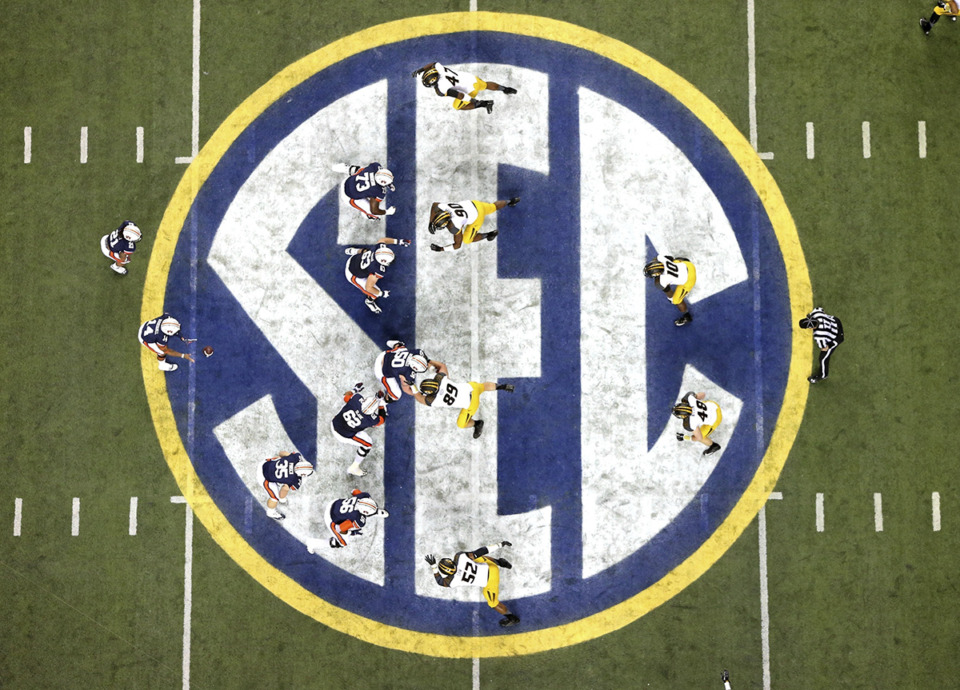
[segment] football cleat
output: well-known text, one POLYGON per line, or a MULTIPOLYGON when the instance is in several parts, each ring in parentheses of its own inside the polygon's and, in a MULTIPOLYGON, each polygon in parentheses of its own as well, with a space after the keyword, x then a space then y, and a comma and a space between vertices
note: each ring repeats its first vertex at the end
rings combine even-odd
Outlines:
POLYGON ((395 255, 392 249, 385 247, 379 247, 375 252, 375 258, 377 262, 384 266, 389 266, 394 261, 395 255))
POLYGON ((274 508, 268 508, 266 512, 267 516, 275 520, 279 521, 284 519, 285 515, 274 508))
POLYGON ((478 438, 482 434, 484 423, 482 420, 475 420, 473 435, 474 439, 478 438))
POLYGON ((301 458, 296 464, 294 470, 295 474, 301 477, 308 477, 314 473, 314 466, 308 461, 301 458))
POLYGON ((428 230, 432 234, 440 230, 445 229, 451 218, 451 214, 447 211, 439 211, 430 222, 428 230))
POLYGON ((507 206, 508 206, 512 207, 517 205, 520 201, 520 197, 513 197, 508 201, 507 206))
POLYGON ((122 234, 124 239, 128 241, 135 242, 141 241, 142 233, 138 226, 132 223, 131 223, 123 228, 122 234))
POLYGON ((823 380, 823 377, 817 376, 812 376, 808 377, 808 382, 812 384, 815 384, 823 380))
POLYGON ((691 322, 692 320, 692 315, 690 312, 686 312, 680 317, 674 321, 676 326, 681 327, 691 322))
POLYGON ((434 379, 429 379, 421 382, 419 385, 420 392, 425 396, 434 395, 439 391, 439 382, 434 379))
POLYGON ((372 312, 376 314, 381 314, 382 310, 381 309, 374 299, 369 298, 365 299, 365 303, 372 312))
POLYGON ((422 84, 426 87, 433 87, 439 82, 440 78, 438 70, 433 67, 431 67, 422 73, 421 80, 422 84))
POLYGON ((724 682, 728 682, 730 678, 729 676, 729 672, 727 670, 723 670, 721 676, 721 681, 724 682))
POLYGON ((178 364, 170 363, 165 361, 161 361, 158 365, 159 369, 163 371, 174 371, 178 369, 178 364))
POLYGON ((374 499, 368 496, 358 500, 356 504, 356 509, 363 515, 368 517, 376 515, 379 509, 374 499))
POLYGON ((679 403, 674 405, 672 409, 672 415, 680 419, 687 419, 692 413, 692 408, 689 404, 685 403, 679 403))
POLYGON ((485 101, 476 101, 477 107, 484 108, 488 114, 491 114, 493 109, 494 104, 492 100, 487 100, 485 101))
POLYGON ((491 241, 495 240, 499 233, 499 231, 495 230, 487 233, 485 238, 487 241, 491 241))
POLYGON ((519 623, 520 621, 519 617, 514 614, 510 613, 503 618, 498 622, 501 627, 510 627, 519 623))
POLYGON ((920 25, 925 35, 929 35, 932 27, 931 23, 925 18, 920 18, 920 25))
POLYGON ((175 336, 180 332, 181 326, 178 320, 172 317, 167 317, 161 321, 159 328, 162 333, 168 336, 175 336))
POLYGON ((507 569, 512 569, 512 564, 507 560, 503 558, 498 558, 497 562, 500 567, 507 569))
POLYGON ((438 568, 441 573, 445 575, 453 575, 456 571, 456 567, 452 559, 448 558, 442 558, 438 563, 438 568))
POLYGON ((664 264, 658 261, 652 261, 644 266, 643 272, 644 276, 650 278, 660 276, 665 270, 664 264))
POLYGON ((428 359, 422 354, 417 353, 411 356, 408 361, 409 366, 414 373, 422 373, 427 371, 428 365, 428 359))
POLYGON ((515 388, 515 384, 496 384, 496 390, 503 390, 507 392, 514 392, 515 388))
POLYGON ((338 548, 342 548, 343 545, 334 537, 330 537, 329 543, 330 547, 335 549, 338 548))
POLYGON ((502 89, 503 93, 508 95, 512 95, 517 93, 517 89, 512 87, 503 87, 502 89))
POLYGON ((383 187, 388 187, 393 183, 394 177, 393 173, 389 169, 381 167, 374 175, 374 183, 383 187))
POLYGON ((721 445, 717 442, 713 442, 712 445, 703 452, 704 456, 713 454, 721 449, 721 445))
POLYGON ((115 263, 111 264, 110 268, 120 275, 126 275, 128 272, 128 270, 122 266, 115 263))
POLYGON ((355 463, 355 464, 348 468, 348 474, 359 477, 367 476, 367 472, 361 469, 359 465, 355 463))

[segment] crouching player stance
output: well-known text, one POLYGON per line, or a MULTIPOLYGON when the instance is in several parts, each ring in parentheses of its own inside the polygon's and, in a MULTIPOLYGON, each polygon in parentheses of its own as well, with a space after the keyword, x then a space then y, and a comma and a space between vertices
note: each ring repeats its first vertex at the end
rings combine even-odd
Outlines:
MULTIPOLYGON (((336 500, 329 505, 327 511, 327 524, 333 535, 328 539, 330 548, 341 548, 347 545, 346 536, 354 537, 362 536, 362 529, 366 526, 368 518, 375 517, 387 518, 390 514, 384 509, 380 509, 369 493, 354 489, 350 497, 336 500)), ((309 553, 315 553, 318 546, 322 544, 324 540, 316 539, 310 539, 307 545, 309 553)))
POLYGON ((503 390, 512 393, 515 389, 514 384, 499 384, 492 382, 479 383, 475 382, 462 383, 454 381, 439 371, 434 377, 420 382, 419 391, 413 394, 416 401, 422 404, 436 408, 457 408, 461 410, 457 420, 457 427, 465 429, 473 427, 473 437, 478 438, 482 433, 484 424, 483 420, 473 418, 478 411, 482 393, 497 390, 503 390))
POLYGON ((138 335, 139 342, 150 351, 157 355, 159 369, 163 371, 176 371, 179 365, 166 361, 167 356, 179 357, 191 362, 195 361, 191 354, 178 352, 169 347, 169 339, 176 336, 183 342, 189 344, 197 340, 184 337, 181 331, 181 326, 178 320, 165 313, 160 316, 150 320, 141 325, 138 335))
POLYGON ((365 303, 374 314, 379 314, 383 311, 376 300, 390 296, 389 291, 377 286, 377 282, 383 278, 395 258, 394 251, 386 245, 410 246, 411 241, 402 239, 393 239, 385 237, 379 239, 376 245, 368 246, 353 246, 345 249, 345 253, 350 257, 347 261, 345 267, 345 277, 349 283, 361 291, 366 296, 365 303))
POLYGON ((300 488, 303 478, 310 476, 314 471, 314 466, 297 452, 279 452, 277 457, 270 458, 259 465, 258 472, 258 480, 268 494, 266 514, 276 520, 283 520, 286 516, 277 509, 278 503, 287 504, 287 494, 300 488))
POLYGON ((453 558, 443 558, 438 561, 432 553, 425 557, 426 562, 430 565, 437 584, 443 587, 463 587, 467 586, 482 587, 485 598, 489 606, 505 616, 499 621, 500 627, 510 627, 520 622, 520 618, 509 611, 505 604, 499 600, 499 568, 511 569, 512 565, 505 559, 488 556, 489 551, 511 546, 510 541, 502 541, 478 549, 472 552, 457 552, 453 558))
POLYGON ((672 409, 673 415, 682 421, 683 432, 676 433, 677 441, 693 440, 708 446, 702 455, 709 455, 721 450, 721 445, 708 437, 717 428, 722 420, 721 409, 715 401, 705 400, 705 392, 695 393, 691 391, 684 395, 682 399, 672 409), (684 432, 692 432, 690 435, 684 432))
POLYGON ((126 275, 128 271, 125 265, 130 262, 130 257, 136 249, 136 243, 142 239, 142 232, 132 221, 126 220, 116 229, 102 237, 100 245, 102 253, 113 262, 110 267, 114 271, 120 275, 126 275))
POLYGON ((363 383, 358 383, 344 395, 344 405, 331 422, 332 433, 338 441, 356 447, 356 457, 353 463, 348 469, 348 473, 355 476, 364 476, 368 473, 359 467, 372 448, 372 439, 365 430, 382 425, 387 417, 384 402, 380 394, 364 397, 359 394, 363 387, 363 383))
POLYGON ((652 278, 657 287, 664 291, 673 304, 677 307, 682 315, 674 321, 676 326, 681 327, 691 322, 693 318, 685 299, 696 283, 696 270, 692 262, 682 257, 675 258, 667 255, 658 255, 655 260, 645 265, 643 272, 645 277, 652 278))

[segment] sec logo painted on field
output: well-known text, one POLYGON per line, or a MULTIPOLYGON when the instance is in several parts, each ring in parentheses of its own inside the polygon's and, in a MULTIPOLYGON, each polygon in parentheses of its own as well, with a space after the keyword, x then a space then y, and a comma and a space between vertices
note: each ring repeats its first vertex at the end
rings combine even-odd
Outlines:
POLYGON ((290 66, 244 102, 216 132, 186 173, 163 219, 145 290, 143 315, 168 311, 219 354, 165 377, 144 354, 144 376, 157 430, 171 470, 202 523, 239 564, 284 601, 329 626, 375 644, 442 657, 525 654, 585 641, 621 627, 666 601, 706 571, 747 526, 773 489, 803 415, 810 348, 791 326, 810 306, 809 278, 792 221, 773 180, 740 133, 702 94, 661 65, 624 44, 568 24, 520 15, 460 13, 398 21, 351 35, 290 66), (455 379, 513 381, 517 393, 484 394, 478 416, 488 424, 480 440, 456 427, 454 415, 403 400, 394 406, 359 479, 346 475, 353 453, 332 438, 328 424, 357 380, 374 387, 373 361, 388 338, 400 338, 448 364, 455 379), (501 596, 523 621, 506 634, 476 592, 437 588, 422 554, 451 555, 502 539, 512 540, 512 570, 501 572, 501 596), (432 202, 512 198, 523 201, 488 218, 483 230, 500 230, 498 239, 439 254, 428 250, 427 216, 432 202), (365 164, 381 161, 396 174, 395 215, 375 224, 340 203, 334 163, 365 164), (325 506, 354 487, 371 492, 391 514, 345 549, 307 553, 305 540, 325 536, 325 506), (383 235, 408 239, 383 282, 392 294, 377 317, 343 276, 344 245, 373 243, 383 235), (494 112, 458 112, 409 74, 434 60, 519 89, 516 96, 493 92, 494 112), (296 448, 318 469, 291 498, 282 524, 265 517, 256 466, 277 451, 296 448), (669 407, 690 389, 706 391, 723 408, 719 453, 704 458, 701 445, 677 444, 669 407), (689 300, 695 321, 680 330, 671 323, 678 313, 642 274, 642 265, 658 252, 688 256, 697 266, 698 281, 689 300))

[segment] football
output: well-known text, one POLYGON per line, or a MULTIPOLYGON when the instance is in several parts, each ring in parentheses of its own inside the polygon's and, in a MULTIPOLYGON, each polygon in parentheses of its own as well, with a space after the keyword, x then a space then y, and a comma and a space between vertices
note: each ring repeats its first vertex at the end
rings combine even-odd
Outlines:
POLYGON ((214 351, 214 349, 210 346, 205 346, 202 351, 204 355, 208 357, 212 355, 214 351))

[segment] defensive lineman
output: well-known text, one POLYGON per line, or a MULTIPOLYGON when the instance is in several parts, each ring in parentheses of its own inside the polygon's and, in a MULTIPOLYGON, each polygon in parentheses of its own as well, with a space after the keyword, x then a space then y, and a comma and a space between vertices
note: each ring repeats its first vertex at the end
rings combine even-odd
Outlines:
POLYGON ((419 76, 424 87, 433 88, 439 97, 453 97, 453 107, 458 110, 470 110, 480 108, 485 109, 488 114, 492 112, 493 100, 476 100, 476 96, 483 90, 500 91, 509 96, 518 93, 515 88, 500 85, 494 82, 485 81, 474 75, 465 72, 452 70, 438 62, 434 62, 414 71, 411 76, 415 78, 419 76))
POLYGON ((455 236, 452 245, 431 244, 430 249, 436 252, 455 251, 463 245, 482 240, 493 241, 500 232, 495 230, 485 233, 478 232, 486 217, 507 206, 516 206, 520 201, 520 197, 514 197, 509 200, 499 200, 493 203, 469 200, 443 203, 438 202, 432 203, 428 231, 433 234, 440 230, 446 230, 455 236))
POLYGON ((512 565, 505 559, 488 556, 491 551, 513 545, 508 541, 501 541, 469 552, 457 552, 453 558, 443 558, 438 561, 432 553, 424 557, 431 568, 437 584, 443 587, 463 587, 467 586, 482 587, 485 598, 489 606, 505 616, 499 622, 501 627, 513 626, 520 622, 519 617, 509 611, 505 604, 499 600, 499 590, 500 568, 511 569, 512 565))
POLYGON ((434 377, 421 381, 419 385, 420 392, 414 393, 415 400, 422 404, 436 408, 447 407, 461 410, 457 420, 457 426, 464 429, 473 427, 473 437, 478 438, 483 431, 484 421, 473 417, 478 411, 481 393, 497 390, 503 390, 512 393, 515 389, 514 384, 499 384, 492 382, 477 383, 472 381, 467 383, 456 382, 439 371, 434 377))
POLYGON ((803 329, 813 329, 813 336, 816 346, 820 349, 819 366, 819 371, 807 378, 810 383, 814 384, 828 377, 829 362, 834 350, 844 341, 844 334, 841 321, 836 317, 828 314, 820 307, 816 307, 804 318, 799 321, 799 327, 803 329))
POLYGON ((102 253, 113 262, 109 267, 120 275, 126 275, 128 271, 125 266, 130 262, 130 257, 136 249, 136 244, 142 239, 142 231, 131 221, 125 220, 118 228, 103 236, 100 244, 102 253))
POLYGON ((685 394, 672 410, 673 415, 682 421, 683 432, 676 433, 677 441, 693 440, 708 446, 702 455, 709 455, 721 450, 720 444, 709 438, 711 433, 718 427, 722 420, 722 414, 719 406, 715 401, 705 400, 705 392, 695 393, 691 391, 685 394), (693 432, 688 434, 684 432, 693 432))
POLYGON ((645 277, 652 278, 657 287, 663 290, 671 301, 681 312, 681 316, 674 321, 675 325, 679 327, 690 323, 693 317, 684 299, 696 283, 696 270, 692 262, 683 257, 674 257, 667 255, 658 255, 655 260, 645 265, 643 272, 645 277))
POLYGON ((341 442, 356 448, 356 458, 347 471, 353 476, 364 476, 368 473, 361 468, 361 463, 369 453, 372 446, 372 439, 366 430, 380 426, 384 423, 387 415, 382 398, 379 394, 365 397, 358 395, 363 388, 363 383, 358 383, 344 395, 345 404, 331 421, 331 429, 335 438, 341 442))
POLYGON ((313 475, 314 467, 310 462, 302 458, 299 453, 283 451, 275 457, 266 460, 258 466, 258 480, 268 494, 266 514, 277 521, 283 520, 285 515, 277 509, 278 503, 286 504, 289 491, 295 491, 299 489, 303 478, 313 475))
POLYGON ((166 361, 167 356, 174 356, 194 362, 194 358, 189 353, 181 353, 171 349, 168 344, 171 337, 177 337, 184 343, 195 343, 196 339, 185 338, 181 332, 181 326, 178 320, 174 318, 169 314, 165 313, 160 316, 150 320, 141 325, 138 335, 139 341, 149 350, 157 355, 159 369, 163 371, 175 371, 179 366, 166 361))
POLYGON ((409 350, 403 341, 389 339, 386 343, 388 350, 381 352, 375 361, 374 374, 381 386, 386 403, 396 402, 404 392, 413 395, 416 391, 416 376, 425 373, 430 366, 442 373, 447 373, 447 366, 442 362, 431 360, 422 349, 409 350))
POLYGON ((365 166, 352 166, 341 163, 331 166, 334 172, 344 173, 348 175, 341 187, 341 197, 353 208, 360 212, 368 219, 378 221, 384 216, 394 215, 396 207, 388 206, 382 209, 381 204, 385 201, 387 193, 395 190, 393 173, 375 161, 365 166))
POLYGON ((352 246, 345 249, 345 253, 350 257, 345 266, 345 276, 348 282, 362 292, 366 296, 365 303, 374 314, 379 314, 383 311, 376 300, 390 296, 388 291, 377 286, 377 282, 384 277, 388 268, 393 262, 395 258, 394 252, 388 245, 410 246, 411 241, 384 237, 379 239, 375 245, 365 246, 352 246))

